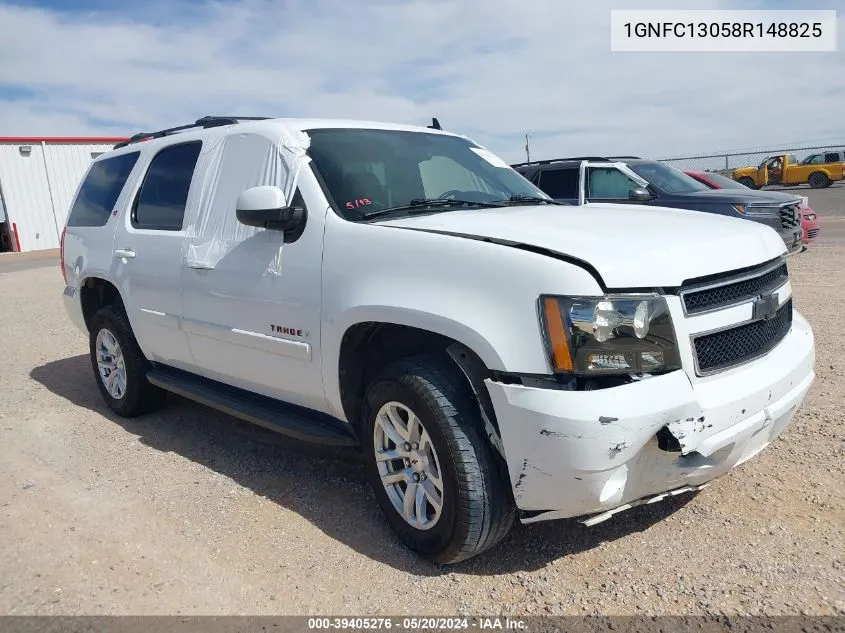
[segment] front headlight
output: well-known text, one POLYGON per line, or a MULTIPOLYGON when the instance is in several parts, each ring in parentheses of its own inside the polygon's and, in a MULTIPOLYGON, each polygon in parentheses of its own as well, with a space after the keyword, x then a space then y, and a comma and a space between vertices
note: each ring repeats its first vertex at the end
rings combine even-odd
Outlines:
POLYGON ((662 372, 681 368, 678 348, 666 299, 654 294, 643 295, 609 295, 602 297, 576 297, 542 296, 540 302, 541 322, 550 359, 556 372, 579 374, 621 374, 662 372))
POLYGON ((736 203, 732 205, 735 210, 744 215, 750 217, 778 217, 780 209, 778 207, 764 206, 752 206, 736 203))

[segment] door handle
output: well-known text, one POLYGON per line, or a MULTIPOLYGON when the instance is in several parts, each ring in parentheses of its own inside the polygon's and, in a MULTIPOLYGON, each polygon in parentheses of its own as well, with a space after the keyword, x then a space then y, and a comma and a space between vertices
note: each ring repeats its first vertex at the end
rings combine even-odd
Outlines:
POLYGON ((136 254, 134 250, 130 249, 115 249, 114 254, 115 258, 135 258, 136 254))

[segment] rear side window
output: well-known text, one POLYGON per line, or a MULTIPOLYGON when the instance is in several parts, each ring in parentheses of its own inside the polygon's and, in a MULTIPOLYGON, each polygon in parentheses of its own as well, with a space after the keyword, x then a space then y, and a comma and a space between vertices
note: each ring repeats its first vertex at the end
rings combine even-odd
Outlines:
POLYGON ((825 156, 825 162, 828 163, 832 163, 839 162, 840 158, 839 154, 834 152, 835 153, 826 153, 825 156))
POLYGON ((553 198, 572 199, 578 199, 578 187, 579 169, 557 169, 555 170, 545 170, 539 173, 539 185, 540 189, 553 198))
POLYGON ((153 158, 137 196, 132 217, 132 225, 137 228, 158 230, 177 231, 182 229, 186 204, 191 183, 202 144, 198 141, 165 147, 153 158))
POLYGON ((68 217, 67 226, 72 227, 97 227, 105 225, 130 174, 139 157, 139 152, 131 152, 96 162, 92 164, 81 186, 68 217))

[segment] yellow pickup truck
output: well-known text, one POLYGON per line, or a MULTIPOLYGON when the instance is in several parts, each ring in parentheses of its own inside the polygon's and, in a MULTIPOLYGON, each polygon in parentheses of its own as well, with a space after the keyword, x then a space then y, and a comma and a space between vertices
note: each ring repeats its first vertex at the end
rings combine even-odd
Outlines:
MULTIPOLYGON (((744 167, 733 170, 731 177, 740 183, 754 190, 767 185, 796 185, 808 183, 812 188, 821 188, 830 186, 834 182, 845 179, 845 163, 840 160, 833 162, 798 162, 792 153, 768 157, 757 167, 744 167)), ((818 156, 825 160, 824 155, 815 155, 807 158, 814 158, 818 156)))

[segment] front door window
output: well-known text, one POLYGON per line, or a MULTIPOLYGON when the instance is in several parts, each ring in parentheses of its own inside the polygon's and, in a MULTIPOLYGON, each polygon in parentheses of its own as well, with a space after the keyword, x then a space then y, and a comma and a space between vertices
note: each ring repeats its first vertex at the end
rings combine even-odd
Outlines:
POLYGON ((611 199, 628 199, 631 190, 643 187, 641 185, 614 167, 589 167, 586 172, 587 181, 586 186, 588 199, 594 200, 611 199))

